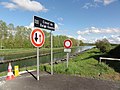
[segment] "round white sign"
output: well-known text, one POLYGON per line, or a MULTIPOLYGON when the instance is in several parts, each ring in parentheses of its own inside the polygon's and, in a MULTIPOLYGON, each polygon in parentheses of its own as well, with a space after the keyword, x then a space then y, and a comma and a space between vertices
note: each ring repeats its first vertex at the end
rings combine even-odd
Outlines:
POLYGON ((70 40, 65 40, 64 43, 64 47, 66 48, 70 48, 72 45, 72 41, 70 40))

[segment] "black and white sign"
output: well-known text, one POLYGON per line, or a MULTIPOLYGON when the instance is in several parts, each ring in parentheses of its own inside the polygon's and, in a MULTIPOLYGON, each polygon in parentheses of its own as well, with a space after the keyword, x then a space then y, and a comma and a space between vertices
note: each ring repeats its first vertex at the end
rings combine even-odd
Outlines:
POLYGON ((55 29, 55 23, 51 21, 49 21, 45 19, 35 16, 34 17, 34 27, 42 28, 54 31, 55 29))

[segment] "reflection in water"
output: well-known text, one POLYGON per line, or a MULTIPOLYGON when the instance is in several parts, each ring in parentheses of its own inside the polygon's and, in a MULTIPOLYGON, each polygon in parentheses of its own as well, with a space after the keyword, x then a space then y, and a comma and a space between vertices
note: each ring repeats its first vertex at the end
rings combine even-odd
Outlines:
POLYGON ((75 53, 80 53, 81 52, 92 48, 96 46, 79 46, 75 51, 75 53))
POLYGON ((4 60, 4 56, 0 56, 0 61, 3 61, 4 60))

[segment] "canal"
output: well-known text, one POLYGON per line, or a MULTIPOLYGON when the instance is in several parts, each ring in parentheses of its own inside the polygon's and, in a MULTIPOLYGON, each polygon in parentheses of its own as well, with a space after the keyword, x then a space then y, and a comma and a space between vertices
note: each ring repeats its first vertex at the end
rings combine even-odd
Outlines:
MULTIPOLYGON (((25 67, 36 65, 36 58, 30 58, 32 59, 28 59, 20 61, 12 62, 12 66, 18 65, 20 68, 25 67)), ((14 59, 22 57, 28 57, 26 56, 36 55, 36 52, 32 52, 24 54, 9 55, 4 56, 0 56, 0 61, 9 60, 10 59, 14 59)), ((54 61, 59 60, 65 58, 66 58, 66 52, 65 54, 63 49, 60 50, 56 52, 58 53, 54 53, 53 55, 53 59, 54 61)), ((92 48, 94 46, 78 46, 80 47, 72 48, 72 50, 71 54, 79 53, 85 50, 92 48)), ((40 64, 49 63, 50 61, 50 55, 46 55, 48 56, 41 56, 40 59, 40 64)), ((5 64, 0 64, 0 72, 7 71, 8 63, 3 63, 5 64)), ((40 51, 41 54, 46 53, 42 51, 41 53, 40 51)), ((46 52, 49 53, 50 53, 50 51, 46 52)))

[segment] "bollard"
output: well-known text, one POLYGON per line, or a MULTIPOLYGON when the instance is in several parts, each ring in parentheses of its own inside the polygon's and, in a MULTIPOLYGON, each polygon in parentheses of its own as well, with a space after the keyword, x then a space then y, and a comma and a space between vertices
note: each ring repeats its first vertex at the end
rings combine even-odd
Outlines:
POLYGON ((19 76, 19 66, 14 66, 15 77, 19 76))

